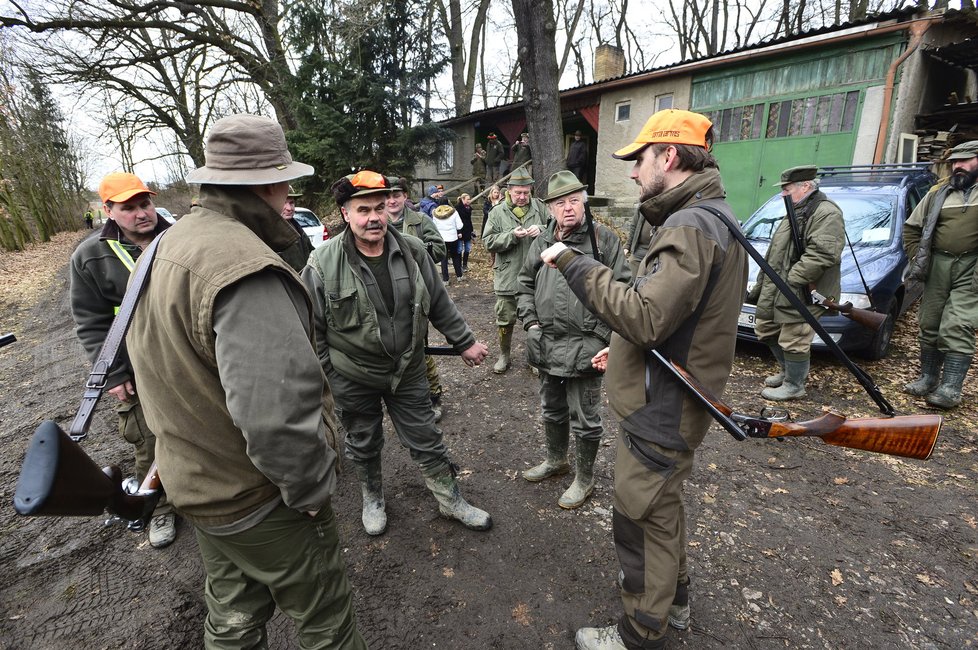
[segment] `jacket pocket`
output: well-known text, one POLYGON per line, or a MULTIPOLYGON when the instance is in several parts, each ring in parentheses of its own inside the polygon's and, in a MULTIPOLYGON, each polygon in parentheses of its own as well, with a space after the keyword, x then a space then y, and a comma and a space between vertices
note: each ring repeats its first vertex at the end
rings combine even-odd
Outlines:
POLYGON ((358 328, 361 324, 358 306, 358 293, 356 288, 345 292, 328 294, 328 314, 333 328, 337 331, 344 331, 358 328))
POLYGON ((530 365, 541 370, 547 370, 549 367, 549 352, 546 338, 542 327, 532 327, 526 331, 526 343, 528 362, 530 365))

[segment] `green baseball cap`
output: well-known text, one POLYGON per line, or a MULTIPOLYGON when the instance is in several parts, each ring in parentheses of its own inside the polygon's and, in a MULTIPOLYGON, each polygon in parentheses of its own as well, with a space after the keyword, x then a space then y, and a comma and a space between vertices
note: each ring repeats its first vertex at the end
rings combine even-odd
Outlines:
POLYGON ((547 182, 547 195, 541 199, 545 202, 549 202, 572 193, 585 190, 586 186, 580 182, 576 176, 571 172, 566 170, 562 170, 550 176, 547 182))
POLYGON ((815 180, 817 172, 817 166, 809 165, 805 166, 799 166, 790 168, 782 172, 779 183, 773 185, 777 187, 782 187, 787 184, 795 182, 801 182, 815 180))
POLYGON ((948 161, 970 159, 978 156, 978 140, 973 140, 959 144, 953 148, 947 158, 948 161))

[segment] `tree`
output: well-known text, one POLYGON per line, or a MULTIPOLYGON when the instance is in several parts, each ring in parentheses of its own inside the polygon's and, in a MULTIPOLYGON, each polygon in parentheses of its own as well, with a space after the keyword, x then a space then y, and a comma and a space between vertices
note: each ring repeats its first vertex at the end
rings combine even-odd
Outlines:
POLYGON ((541 186, 546 178, 563 167, 563 156, 560 102, 558 87, 558 69, 555 46, 556 40, 556 25, 552 0, 512 0, 514 17, 518 26, 518 54, 524 91, 524 107, 527 119, 528 129, 532 136, 533 166, 535 178, 541 186))
POLYGON ((440 24, 448 42, 456 114, 470 113, 476 78, 479 68, 479 57, 485 32, 485 26, 490 0, 472 0, 468 8, 475 13, 472 23, 468 26, 469 36, 469 43, 467 51, 465 45, 465 29, 461 0, 442 0, 432 0, 439 17, 440 24))

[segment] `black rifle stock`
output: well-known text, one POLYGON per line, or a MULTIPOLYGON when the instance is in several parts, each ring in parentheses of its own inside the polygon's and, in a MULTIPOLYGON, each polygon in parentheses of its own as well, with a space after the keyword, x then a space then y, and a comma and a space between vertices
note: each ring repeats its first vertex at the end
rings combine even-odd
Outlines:
POLYGON ((147 524, 162 494, 155 461, 136 494, 130 494, 123 489, 121 471, 115 466, 100 469, 78 443, 74 441, 53 421, 44 421, 34 433, 24 460, 14 496, 14 506, 17 514, 33 516, 95 516, 107 511, 127 521, 147 524))
POLYGON ((668 360, 655 349, 649 353, 665 366, 703 405, 720 424, 739 440, 748 438, 818 437, 828 444, 854 449, 922 460, 929 458, 936 443, 942 424, 942 417, 938 415, 918 415, 875 418, 850 418, 828 409, 821 417, 801 422, 789 422, 786 416, 771 418, 764 417, 763 412, 757 417, 737 413, 674 361, 668 360))

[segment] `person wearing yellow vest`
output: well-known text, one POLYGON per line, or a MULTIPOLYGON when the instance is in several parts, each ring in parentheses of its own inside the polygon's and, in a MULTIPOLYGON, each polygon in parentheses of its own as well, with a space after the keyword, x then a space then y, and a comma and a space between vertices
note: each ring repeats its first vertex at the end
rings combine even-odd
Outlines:
MULTIPOLYGON (((99 193, 107 219, 101 230, 81 243, 72 255, 70 267, 70 301, 77 335, 90 359, 95 361, 124 296, 132 269, 144 247, 170 225, 157 217, 152 197, 156 195, 136 175, 116 171, 104 177, 99 186, 99 193)), ((136 478, 141 482, 154 461, 156 437, 146 424, 137 392, 127 351, 123 345, 116 365, 110 371, 106 381, 106 391, 118 400, 117 409, 120 433, 134 446, 136 478)), ((153 515, 149 528, 149 541, 154 548, 163 548, 175 540, 176 524, 173 509, 164 496, 153 515)))

